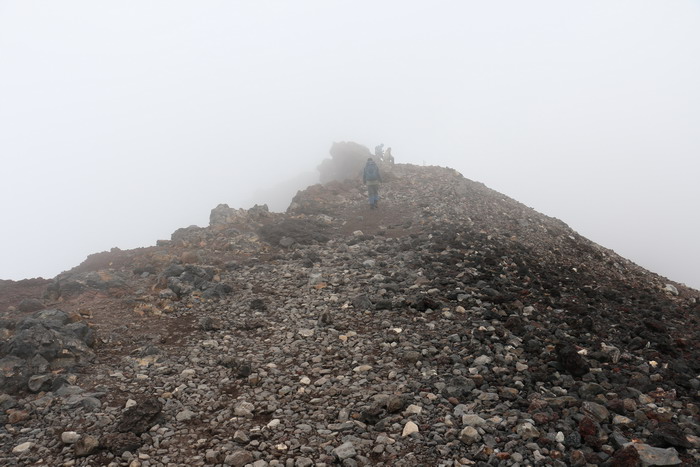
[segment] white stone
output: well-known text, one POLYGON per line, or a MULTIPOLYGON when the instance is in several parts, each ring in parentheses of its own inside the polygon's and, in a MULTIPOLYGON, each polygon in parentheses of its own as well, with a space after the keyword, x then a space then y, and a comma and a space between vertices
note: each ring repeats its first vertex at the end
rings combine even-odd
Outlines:
POLYGON ((519 436, 524 439, 536 438, 540 436, 539 430, 533 426, 530 422, 526 422, 516 427, 516 431, 519 436))
POLYGON ((78 441, 81 437, 77 432, 73 431, 66 431, 61 434, 61 439, 63 443, 68 444, 72 444, 78 441))
POLYGON ((405 409, 404 413, 409 415, 414 414, 418 415, 422 413, 422 407, 412 404, 405 409))
POLYGON ((243 444, 247 444, 250 440, 250 439, 246 433, 241 430, 237 430, 234 434, 233 436, 233 440, 239 443, 243 444))
POLYGON ((254 409, 254 405, 248 402, 240 402, 234 409, 234 415, 241 417, 252 418, 253 411, 254 409))
POLYGON ((481 436, 478 432, 476 428, 470 426, 466 426, 460 433, 459 437, 460 441, 464 443, 469 445, 477 442, 481 440, 481 436))
POLYGON ((196 414, 192 411, 187 409, 176 414, 176 417, 177 421, 188 421, 195 417, 196 414))
POLYGON ((631 426, 634 422, 630 418, 620 415, 615 415, 612 421, 614 425, 631 426))
POLYGON ((486 421, 483 418, 475 414, 466 414, 462 416, 462 424, 466 426, 472 426, 472 427, 485 425, 486 421))
POLYGON ((405 437, 411 435, 411 434, 419 432, 419 428, 418 427, 414 422, 410 421, 408 421, 405 425, 403 429, 402 436, 405 437))
POLYGON ((666 284, 664 288, 662 289, 666 292, 668 292, 675 296, 677 296, 679 295, 679 291, 678 290, 674 285, 670 284, 666 284))
POLYGON ((481 355, 474 360, 474 364, 477 365, 484 365, 492 362, 492 358, 488 356, 484 355, 481 355))
POLYGON ((32 447, 36 444, 32 442, 26 442, 16 446, 12 449, 12 453, 15 454, 20 454, 25 452, 32 448, 32 447))
POLYGON ((274 428, 278 427, 281 423, 280 419, 273 419, 267 424, 267 428, 274 428))

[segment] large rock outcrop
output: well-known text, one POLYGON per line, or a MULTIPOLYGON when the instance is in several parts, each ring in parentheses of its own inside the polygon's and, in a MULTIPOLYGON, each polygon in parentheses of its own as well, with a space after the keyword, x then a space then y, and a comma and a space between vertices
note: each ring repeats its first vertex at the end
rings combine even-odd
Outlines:
POLYGON ((61 371, 75 368, 76 365, 85 363, 93 357, 92 349, 96 340, 94 331, 83 321, 60 310, 48 309, 19 320, 4 320, 2 324, 5 336, 0 343, 0 386, 4 391, 12 394, 30 390, 35 391, 51 387, 56 375, 50 371, 61 371))
POLYGON ((334 142, 330 150, 331 158, 325 160, 319 165, 318 169, 320 173, 320 183, 326 183, 335 180, 341 181, 343 180, 361 177, 363 168, 367 158, 372 156, 368 148, 357 143, 351 142, 334 142))

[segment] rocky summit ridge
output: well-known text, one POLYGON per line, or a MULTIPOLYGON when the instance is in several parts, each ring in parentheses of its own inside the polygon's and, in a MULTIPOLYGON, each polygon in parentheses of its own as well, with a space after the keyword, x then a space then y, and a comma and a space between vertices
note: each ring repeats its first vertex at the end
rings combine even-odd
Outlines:
POLYGON ((577 234, 570 227, 446 168, 400 164, 385 167, 379 210, 368 210, 364 189, 358 180, 334 181, 298 192, 286 213, 271 213, 262 205, 245 211, 221 205, 212 210, 209 226, 178 229, 169 240, 147 248, 99 253, 52 280, 0 281, 0 465, 70 466, 358 466, 700 465, 700 331, 700 292, 664 279, 577 234))

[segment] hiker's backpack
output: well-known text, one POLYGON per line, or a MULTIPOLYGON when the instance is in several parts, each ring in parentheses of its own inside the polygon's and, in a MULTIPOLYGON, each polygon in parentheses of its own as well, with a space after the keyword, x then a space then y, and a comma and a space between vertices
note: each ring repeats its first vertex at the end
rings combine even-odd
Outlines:
POLYGON ((369 181, 379 180, 379 171, 377 166, 375 163, 371 163, 366 165, 365 170, 365 179, 369 181))

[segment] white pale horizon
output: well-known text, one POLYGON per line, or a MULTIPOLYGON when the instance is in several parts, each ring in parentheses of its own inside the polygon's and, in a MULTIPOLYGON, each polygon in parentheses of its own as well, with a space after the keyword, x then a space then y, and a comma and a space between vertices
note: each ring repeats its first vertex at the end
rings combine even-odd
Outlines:
POLYGON ((0 159, 3 177, 0 186, 0 279, 52 277, 81 263, 87 255, 115 247, 127 249, 152 245, 182 226, 207 225, 210 210, 222 202, 239 209, 267 202, 274 211, 284 211, 296 190, 314 182, 315 170, 334 141, 354 141, 372 148, 381 142, 391 147, 398 162, 447 166, 541 212, 564 221, 581 234, 656 273, 699 290, 700 182, 700 2, 578 1, 423 2, 415 1, 215 1, 204 4, 184 1, 124 2, 0 0, 0 159))

